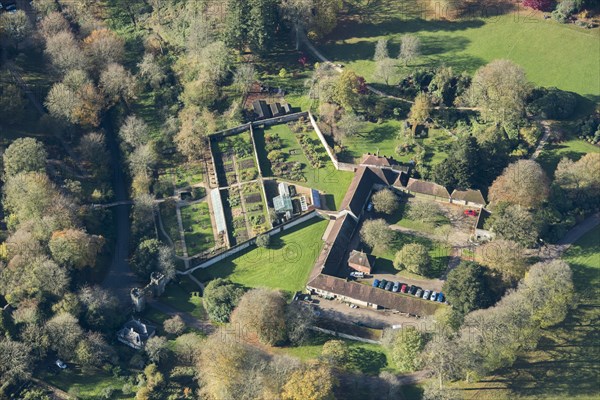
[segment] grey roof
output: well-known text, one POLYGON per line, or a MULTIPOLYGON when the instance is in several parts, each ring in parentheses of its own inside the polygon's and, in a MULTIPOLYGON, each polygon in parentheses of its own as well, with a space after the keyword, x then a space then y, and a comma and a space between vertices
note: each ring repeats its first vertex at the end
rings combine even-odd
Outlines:
POLYGON ((366 203, 371 192, 374 183, 385 184, 385 180, 368 167, 360 166, 357 170, 353 179, 340 206, 340 210, 346 210, 352 212, 357 217, 359 217, 366 203))
POLYGON ((223 208, 222 201, 219 189, 213 189, 210 194, 215 221, 217 228, 217 232, 221 233, 222 232, 226 232, 226 222, 223 208))
POLYGON ((430 195, 445 198, 450 198, 450 194, 446 188, 433 182, 431 182, 410 178, 408 182, 407 189, 411 192, 430 195))
POLYGON ((328 274, 334 275, 338 273, 338 270, 343 260, 347 260, 350 242, 357 226, 357 222, 349 215, 344 215, 336 220, 326 240, 325 250, 322 253, 317 262, 322 269, 321 272, 328 274))
POLYGON ((425 300, 372 287, 372 286, 328 275, 321 274, 307 284, 308 289, 317 289, 347 297, 353 299, 377 305, 384 308, 396 310, 414 315, 424 316, 433 315, 442 304, 431 301, 425 300))
POLYGON ((484 198, 480 190, 474 190, 470 189, 466 190, 457 190, 455 189, 452 193, 451 197, 453 199, 470 202, 478 204, 485 205, 486 203, 484 198))

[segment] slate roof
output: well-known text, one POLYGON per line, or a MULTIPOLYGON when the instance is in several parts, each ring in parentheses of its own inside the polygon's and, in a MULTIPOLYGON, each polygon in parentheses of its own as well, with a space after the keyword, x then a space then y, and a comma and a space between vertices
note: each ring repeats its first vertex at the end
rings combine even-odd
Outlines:
POLYGON ((143 347, 148 339, 154 335, 156 328, 153 326, 145 324, 138 320, 133 319, 124 324, 122 329, 118 331, 117 336, 120 341, 129 345, 135 348, 139 348, 143 347))
POLYGON ((255 100, 252 104, 254 111, 257 115, 259 119, 267 118, 271 118, 272 116, 271 110, 268 104, 263 100, 255 100))
POLYGON ((445 187, 432 182, 425 181, 416 179, 410 178, 408 182, 407 189, 412 192, 434 196, 446 198, 450 198, 450 195, 448 191, 445 187))
POLYGON ((328 275, 321 274, 307 284, 308 289, 318 289, 368 303, 375 304, 384 308, 396 310, 414 315, 423 316, 433 315, 440 305, 439 303, 420 299, 375 288, 371 286, 328 275))
POLYGON ((379 156, 372 154, 364 154, 362 159, 360 165, 370 166, 385 167, 390 167, 394 165, 398 164, 398 162, 392 158, 388 158, 384 156, 379 156))
POLYGON ((457 190, 455 189, 452 193, 451 197, 453 199, 470 202, 478 204, 485 205, 486 202, 480 190, 471 190, 473 189, 465 190, 457 190))
POLYGON ((365 207, 367 200, 374 184, 381 184, 388 185, 386 175, 383 171, 379 169, 360 166, 357 169, 353 179, 340 206, 340 210, 346 210, 351 212, 358 218, 363 208, 365 207))
POLYGON ((352 250, 348 259, 348 264, 353 264, 366 267, 370 269, 373 268, 375 259, 373 256, 362 251, 352 250))

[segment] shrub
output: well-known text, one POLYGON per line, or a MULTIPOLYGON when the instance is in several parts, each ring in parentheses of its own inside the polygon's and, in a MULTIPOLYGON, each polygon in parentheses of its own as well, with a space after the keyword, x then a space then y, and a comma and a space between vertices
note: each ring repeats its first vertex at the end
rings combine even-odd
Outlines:
POLYGON ((576 95, 570 92, 563 91, 554 87, 549 88, 538 88, 533 91, 526 106, 527 112, 535 116, 539 116, 545 119, 568 119, 573 113, 577 105, 577 99, 576 95))
POLYGON ((256 244, 258 247, 267 248, 269 247, 270 243, 270 236, 267 234, 260 234, 262 235, 258 235, 256 239, 256 244))
POLYGON ((523 3, 524 6, 527 7, 537 10, 544 11, 548 11, 550 10, 553 3, 553 1, 551 0, 524 0, 523 3))

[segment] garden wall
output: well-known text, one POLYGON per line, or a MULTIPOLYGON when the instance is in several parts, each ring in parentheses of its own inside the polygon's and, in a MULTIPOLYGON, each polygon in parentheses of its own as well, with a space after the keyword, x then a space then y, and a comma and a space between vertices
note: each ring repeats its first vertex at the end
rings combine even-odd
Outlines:
MULTIPOLYGON (((211 266, 231 256, 241 252, 255 243, 255 238, 239 244, 226 251, 214 256, 208 258, 204 260, 199 264, 185 271, 179 271, 176 273, 183 275, 187 275, 192 273, 198 269, 203 269, 211 266)), ((269 236, 273 236, 316 217, 320 217, 316 210, 313 210, 308 213, 290 220, 289 221, 266 232, 269 236)))
POLYGON ((308 113, 310 121, 320 140, 322 144, 325 148, 328 154, 330 159, 334 165, 337 170, 340 170, 353 172, 356 170, 356 166, 353 164, 343 163, 338 161, 337 158, 325 138, 311 112, 308 113))
POLYGON ((316 331, 343 338, 355 341, 358 341, 366 343, 375 344, 381 344, 381 342, 377 341, 356 336, 346 334, 327 329, 322 328, 315 326, 311 326, 310 329, 316 331))

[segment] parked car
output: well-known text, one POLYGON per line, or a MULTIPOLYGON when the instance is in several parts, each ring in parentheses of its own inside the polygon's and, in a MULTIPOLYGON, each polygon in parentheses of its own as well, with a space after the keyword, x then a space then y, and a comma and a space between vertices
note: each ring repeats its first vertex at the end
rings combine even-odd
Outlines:
POLYGON ((367 210, 369 212, 373 211, 374 206, 372 202, 369 202, 367 205, 366 211, 367 210))
POLYGON ((67 366, 62 360, 58 359, 55 361, 55 365, 61 369, 66 369, 67 367, 67 366))
POLYGON ((383 279, 380 282, 380 283, 378 287, 384 289, 388 282, 387 280, 383 279))
POLYGON ((429 298, 432 301, 436 301, 437 295, 438 295, 436 291, 432 291, 432 292, 429 298))
POLYGON ((425 290, 425 292, 424 292, 422 297, 423 299, 427 299, 428 300, 431 293, 431 291, 429 290, 425 290))
POLYGON ((404 283, 401 287, 400 292, 404 293, 408 293, 407 292, 409 289, 409 287, 405 284, 404 283))
POLYGON ((423 290, 420 288, 418 288, 415 293, 414 295, 417 297, 421 297, 423 293, 423 290))
POLYGON ((441 292, 440 292, 437 297, 437 301, 441 303, 445 301, 444 300, 445 298, 443 293, 441 292))
POLYGON ((398 292, 400 288, 400 284, 399 282, 395 282, 392 289, 392 292, 398 292))
POLYGON ((464 210, 464 215, 469 216, 477 216, 478 214, 479 213, 475 210, 468 209, 470 210, 464 210))
POLYGON ((354 271, 350 273, 350 276, 356 278, 364 278, 364 272, 356 271, 354 271))
POLYGON ((415 295, 418 289, 418 287, 414 285, 411 285, 410 290, 409 288, 409 292, 411 295, 415 295))
POLYGON ((390 281, 389 281, 384 288, 385 290, 390 291, 391 291, 394 285, 394 282, 390 281))
POLYGON ((374 287, 378 287, 380 283, 380 280, 378 279, 374 279, 372 286, 374 287))

